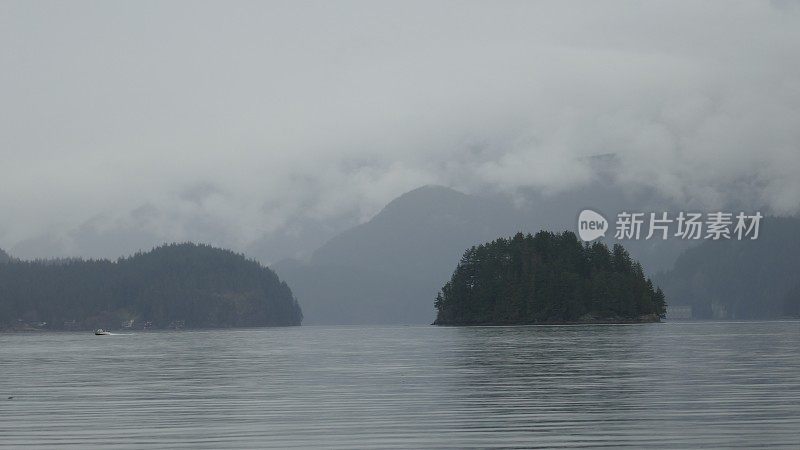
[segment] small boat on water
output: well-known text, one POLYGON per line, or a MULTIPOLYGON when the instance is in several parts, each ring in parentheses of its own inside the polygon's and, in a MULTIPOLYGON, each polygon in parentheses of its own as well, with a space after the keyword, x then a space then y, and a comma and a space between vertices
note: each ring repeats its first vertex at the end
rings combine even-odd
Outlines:
POLYGON ((97 329, 94 334, 99 336, 100 335, 110 335, 111 333, 102 329, 97 329))

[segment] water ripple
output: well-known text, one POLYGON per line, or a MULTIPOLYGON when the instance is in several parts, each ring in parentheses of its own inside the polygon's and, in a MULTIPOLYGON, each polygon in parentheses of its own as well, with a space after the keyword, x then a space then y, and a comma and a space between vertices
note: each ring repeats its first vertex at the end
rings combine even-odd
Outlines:
POLYGON ((754 448, 773 447, 800 448, 800 322, 750 322, 746 323, 680 323, 619 326, 487 327, 455 328, 419 327, 312 327, 215 331, 137 333, 132 335, 96 337, 88 333, 0 334, 0 447, 143 448, 537 448, 620 447, 643 448, 754 448))

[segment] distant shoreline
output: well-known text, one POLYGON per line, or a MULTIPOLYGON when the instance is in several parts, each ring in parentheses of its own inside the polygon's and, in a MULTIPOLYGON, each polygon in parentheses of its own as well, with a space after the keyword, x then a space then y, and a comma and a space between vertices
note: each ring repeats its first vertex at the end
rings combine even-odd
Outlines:
MULTIPOLYGON (((281 328, 298 327, 303 326, 299 324, 283 324, 279 325, 253 326, 231 327, 206 327, 190 328, 186 327, 177 329, 173 328, 128 329, 103 329, 114 333, 142 333, 172 331, 195 331, 218 330, 236 330, 281 328)), ((7 333, 89 333, 93 332, 96 328, 78 329, 53 329, 29 327, 8 327, 4 328, 0 328, 0 334, 7 333)))

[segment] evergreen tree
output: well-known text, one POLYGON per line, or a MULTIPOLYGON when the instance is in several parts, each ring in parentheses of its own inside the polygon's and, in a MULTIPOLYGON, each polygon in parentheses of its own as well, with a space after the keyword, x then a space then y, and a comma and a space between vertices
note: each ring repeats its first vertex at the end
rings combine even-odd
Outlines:
POLYGON ((0 265, 0 328, 34 323, 47 322, 49 329, 77 328, 82 329, 117 327, 124 321, 133 319, 140 324, 150 321, 155 328, 163 328, 180 322, 187 327, 218 327, 300 325, 302 313, 288 286, 269 269, 236 253, 203 245, 187 243, 166 245, 113 262, 106 260, 13 261, 0 265))

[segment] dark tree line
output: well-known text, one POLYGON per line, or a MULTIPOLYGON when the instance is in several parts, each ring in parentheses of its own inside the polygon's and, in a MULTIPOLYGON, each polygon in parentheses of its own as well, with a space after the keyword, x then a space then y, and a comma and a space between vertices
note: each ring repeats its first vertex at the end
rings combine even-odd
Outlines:
POLYGON ((525 324, 594 321, 656 321, 664 316, 666 307, 664 294, 646 278, 640 264, 632 259, 622 246, 616 244, 611 250, 601 243, 582 244, 572 232, 556 233, 541 231, 534 236, 519 234, 510 239, 502 238, 472 248, 466 251, 451 278, 438 295, 435 304, 438 311, 436 325, 525 324))
POLYGON ((133 319, 138 323, 151 322, 154 328, 163 328, 175 323, 184 323, 186 327, 226 327, 299 325, 303 315, 290 289, 274 272, 255 261, 233 252, 208 246, 187 243, 166 245, 113 262, 106 260, 63 260, 53 263, 42 261, 31 262, 15 260, 0 265, 0 327, 10 327, 22 323, 30 324, 46 322, 49 329, 119 327, 121 321, 133 319))

